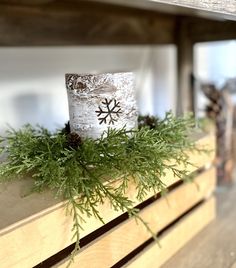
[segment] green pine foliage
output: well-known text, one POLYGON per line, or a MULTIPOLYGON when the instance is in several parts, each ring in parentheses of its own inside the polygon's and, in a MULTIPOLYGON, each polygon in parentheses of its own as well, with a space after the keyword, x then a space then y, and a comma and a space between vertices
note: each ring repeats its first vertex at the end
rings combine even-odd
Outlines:
POLYGON ((169 112, 163 120, 158 120, 151 118, 140 117, 140 129, 128 131, 124 128, 119 130, 109 129, 98 140, 86 139, 82 140, 74 133, 69 133, 68 127, 53 134, 44 128, 27 125, 19 130, 10 129, 6 137, 1 139, 0 155, 5 156, 5 160, 0 166, 0 182, 18 178, 27 175, 33 176, 34 182, 34 191, 42 191, 49 188, 54 191, 56 195, 68 199, 68 212, 73 215, 74 223, 73 231, 76 244, 74 254, 79 250, 80 231, 83 226, 83 215, 96 217, 103 222, 98 210, 98 205, 108 199, 113 209, 128 213, 144 223, 150 232, 155 236, 144 221, 139 217, 137 209, 133 207, 133 203, 127 195, 128 182, 132 180, 137 184, 137 198, 142 201, 148 191, 161 192, 165 191, 166 187, 162 179, 168 169, 176 176, 182 179, 186 174, 186 170, 179 170, 178 165, 188 166, 189 160, 185 150, 196 150, 194 143, 188 138, 193 129, 193 121, 190 117, 176 118, 169 112))

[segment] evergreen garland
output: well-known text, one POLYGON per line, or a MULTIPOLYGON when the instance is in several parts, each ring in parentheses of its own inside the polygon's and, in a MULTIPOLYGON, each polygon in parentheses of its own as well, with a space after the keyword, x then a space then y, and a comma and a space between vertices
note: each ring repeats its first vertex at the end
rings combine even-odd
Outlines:
POLYGON ((0 166, 0 182, 18 178, 30 174, 34 180, 34 186, 33 191, 42 191, 49 188, 54 191, 56 195, 68 200, 68 209, 74 220, 73 237, 76 241, 76 245, 73 254, 79 250, 80 231, 83 223, 83 215, 94 216, 103 222, 98 210, 98 205, 108 199, 113 209, 125 212, 141 221, 156 239, 156 235, 152 233, 147 224, 139 217, 137 209, 133 207, 133 203, 127 195, 127 182, 133 180, 137 186, 137 199, 143 201, 148 191, 161 192, 165 191, 166 187, 162 179, 168 169, 181 180, 187 175, 187 171, 183 169, 178 169, 178 165, 187 167, 189 161, 186 150, 197 150, 194 143, 188 138, 193 130, 193 121, 190 117, 176 118, 168 112, 163 120, 158 120, 153 117, 139 117, 139 129, 128 131, 124 128, 119 130, 109 129, 98 140, 82 139, 75 133, 70 133, 69 123, 63 130, 52 133, 42 127, 34 127, 27 125, 19 130, 10 129, 5 138, 1 137, 0 155, 5 156, 5 160, 0 166), (112 182, 119 181, 119 183, 112 182))

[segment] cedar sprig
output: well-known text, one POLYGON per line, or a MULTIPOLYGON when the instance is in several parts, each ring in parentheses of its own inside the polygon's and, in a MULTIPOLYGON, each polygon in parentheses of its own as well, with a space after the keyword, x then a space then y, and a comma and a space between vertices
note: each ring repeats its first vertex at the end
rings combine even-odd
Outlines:
POLYGON ((54 191, 56 195, 68 200, 68 210, 74 219, 73 238, 76 244, 73 256, 79 249, 80 230, 83 226, 84 215, 89 216, 94 216, 104 223, 98 209, 98 205, 104 203, 105 199, 108 199, 113 209, 125 212, 141 221, 156 239, 156 235, 151 231, 147 223, 142 220, 133 205, 127 194, 128 181, 133 180, 137 186, 137 199, 143 201, 148 191, 159 192, 166 192, 166 186, 162 179, 168 170, 181 179, 188 174, 186 169, 178 169, 179 164, 185 167, 190 163, 186 151, 196 149, 194 143, 188 138, 193 129, 193 120, 189 117, 176 118, 171 113, 167 113, 164 119, 160 120, 152 119, 144 120, 138 129, 128 131, 124 128, 119 130, 109 129, 97 140, 87 139, 81 139, 75 134, 71 133, 68 124, 66 129, 53 133, 42 127, 34 127, 28 124, 19 130, 9 129, 6 137, 1 138, 0 154, 5 156, 5 160, 0 166, 0 182, 29 175, 34 179, 34 191, 40 192, 48 188, 54 191))

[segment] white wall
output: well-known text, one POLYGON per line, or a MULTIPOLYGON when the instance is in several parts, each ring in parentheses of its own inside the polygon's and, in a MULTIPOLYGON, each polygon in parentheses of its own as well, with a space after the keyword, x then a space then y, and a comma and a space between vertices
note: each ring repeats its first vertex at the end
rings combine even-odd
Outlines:
POLYGON ((220 87, 224 84, 227 79, 234 78, 236 77, 236 40, 227 41, 204 43, 200 43, 195 45, 195 73, 200 80, 214 83, 220 87))
MULTIPOLYGON (((227 80, 232 78, 236 78, 236 40, 231 40, 229 41, 213 42, 196 44, 194 51, 195 63, 194 70, 196 78, 202 83, 214 83, 220 90, 227 80)), ((199 117, 205 115, 202 111, 208 102, 202 93, 198 89, 197 97, 198 115, 199 117)), ((236 99, 234 96, 235 101, 236 103, 236 99)))
POLYGON ((68 115, 67 98, 64 83, 64 74, 72 72, 76 73, 93 72, 120 71, 133 71, 137 72, 136 87, 138 103, 141 113, 148 114, 163 115, 165 111, 171 109, 175 110, 176 70, 176 49, 172 46, 159 47, 139 46, 126 46, 120 47, 72 47, 30 48, 0 48, 0 131, 6 130, 6 123, 17 128, 28 122, 34 124, 38 123, 52 129, 63 125, 68 119, 68 115))

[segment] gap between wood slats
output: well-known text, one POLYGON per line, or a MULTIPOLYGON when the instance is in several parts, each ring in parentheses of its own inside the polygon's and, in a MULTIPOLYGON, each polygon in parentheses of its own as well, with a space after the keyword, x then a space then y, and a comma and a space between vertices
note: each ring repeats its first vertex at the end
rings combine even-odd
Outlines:
MULTIPOLYGON (((169 199, 171 207, 173 205, 175 198, 175 191, 180 192, 179 195, 186 195, 188 196, 186 204, 179 204, 182 210, 180 212, 178 207, 173 216, 173 212, 169 212, 170 215, 165 218, 164 222, 158 223, 159 219, 156 219, 156 227, 154 223, 151 228, 159 232, 168 224, 172 224, 178 216, 185 214, 188 209, 199 202, 215 188, 215 170, 213 169, 208 170, 198 176, 195 181, 199 186, 198 190, 195 184, 186 184, 180 187, 179 186, 183 183, 180 181, 169 187, 169 193, 166 199, 159 200, 161 196, 159 195, 155 198, 150 198, 138 206, 139 209, 145 209, 140 214, 147 217, 145 210, 146 206, 150 210, 152 205, 154 210, 156 210, 155 206, 164 207, 167 203, 169 199), (183 194, 190 188, 190 193, 183 194), (208 182, 206 177, 212 178, 208 182), (190 197, 196 193, 195 197, 190 197)), ((81 253, 89 247, 91 242, 90 252, 95 247, 100 247, 98 243, 109 243, 109 236, 116 238, 118 237, 122 237, 122 228, 127 231, 128 231, 130 223, 134 225, 135 219, 128 219, 128 215, 126 213, 87 236, 81 240, 81 246, 85 249, 81 249, 81 253), (105 240, 108 239, 108 242, 105 240)), ((145 232, 147 231, 141 228, 140 233, 144 232, 143 237, 139 239, 141 241, 136 241, 134 245, 130 245, 130 243, 125 243, 127 248, 124 253, 109 262, 106 267, 112 266, 116 261, 118 266, 113 267, 119 267, 119 260, 124 257, 121 262, 123 264, 124 260, 126 263, 130 258, 129 253, 136 247, 141 245, 141 249, 143 248, 141 244, 150 237, 150 234, 145 232), (124 256, 128 254, 128 258, 124 256)), ((36 267, 49 267, 53 265, 68 256, 73 249, 74 245, 72 245, 55 255, 36 267)), ((146 243, 150 244, 154 240, 150 239, 142 245, 147 247, 146 243)), ((131 253, 131 258, 135 254, 137 254, 136 250, 131 253)), ((135 240, 136 234, 132 239, 128 239, 131 241, 135 240)), ((153 214, 151 210, 149 214, 153 214)), ((136 226, 132 226, 132 230, 136 226)), ((179 199, 181 196, 177 196, 179 199)), ((158 213, 158 207, 157 209, 157 215, 158 213)))
MULTIPOLYGON (((33 267, 42 261, 47 259, 72 244, 71 237, 71 228, 73 224, 72 217, 65 217, 64 203, 57 202, 45 193, 38 196, 34 194, 26 198, 22 198, 18 189, 23 186, 21 181, 16 181, 13 185, 8 185, 7 191, 0 195, 0 197, 3 201, 0 207, 1 214, 0 225, 0 248, 5 249, 0 251, 1 267, 13 267, 17 268, 28 267, 33 267), (38 206, 38 201, 47 198, 43 205, 38 206)), ((200 154, 195 152, 189 152, 189 158, 194 165, 189 165, 187 168, 189 173, 196 171, 197 167, 202 167, 212 162, 214 158, 215 138, 212 134, 208 135, 199 134, 192 137, 198 147, 212 149, 211 154, 200 154)), ((108 223, 122 214, 118 211, 111 210, 109 202, 105 202, 104 204, 98 207, 104 221, 108 223)), ((81 239, 96 230, 102 226, 101 222, 95 218, 91 217, 85 220, 84 229, 81 233, 81 239)), ((133 200, 134 204, 138 205, 140 201, 136 199, 136 189, 135 184, 131 182, 127 191, 127 196, 133 200)), ((161 179, 167 186, 171 185, 177 181, 171 172, 167 172, 166 176, 161 179)), ((154 194, 150 192, 146 197, 149 198, 154 194)), ((187 167, 177 166, 181 169, 187 167)), ((24 184, 26 188, 29 182, 24 184)))
MULTIPOLYGON (((81 250, 87 245, 93 241, 107 232, 118 226, 120 224, 128 219, 129 219, 128 213, 125 213, 106 224, 94 231, 90 234, 81 239, 80 242, 81 250)), ((61 251, 34 267, 35 268, 45 268, 50 267, 54 265, 65 258, 68 257, 73 250, 75 245, 75 243, 73 243, 73 244, 61 251)), ((146 200, 142 203, 135 207, 141 210, 144 209, 144 208, 160 198, 161 198, 161 194, 159 192, 154 198, 154 196, 146 200)), ((170 192, 182 184, 183 184, 183 181, 178 181, 172 185, 168 188, 168 192, 170 192)))
POLYGON ((148 246, 138 255, 132 260, 123 267, 130 268, 141 268, 145 267, 152 268, 156 268, 160 267, 180 249, 191 239, 207 225, 216 217, 216 201, 214 195, 211 198, 200 204, 193 210, 184 217, 172 227, 165 232, 160 239, 160 243, 162 244, 162 248, 158 249, 154 243, 153 243, 148 246))

